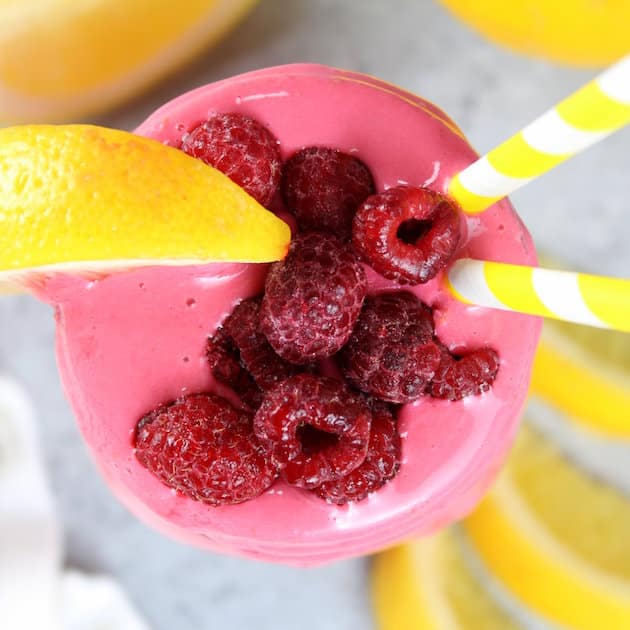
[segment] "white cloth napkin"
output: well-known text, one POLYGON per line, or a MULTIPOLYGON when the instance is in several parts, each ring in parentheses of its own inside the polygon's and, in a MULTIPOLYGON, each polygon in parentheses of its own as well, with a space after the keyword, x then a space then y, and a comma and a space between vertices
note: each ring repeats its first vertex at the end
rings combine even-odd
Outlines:
POLYGON ((36 428, 31 407, 22 391, 16 384, 0 375, 0 629, 5 630, 149 630, 118 585, 107 576, 87 576, 77 571, 63 571, 62 535, 47 482, 36 437, 36 428))

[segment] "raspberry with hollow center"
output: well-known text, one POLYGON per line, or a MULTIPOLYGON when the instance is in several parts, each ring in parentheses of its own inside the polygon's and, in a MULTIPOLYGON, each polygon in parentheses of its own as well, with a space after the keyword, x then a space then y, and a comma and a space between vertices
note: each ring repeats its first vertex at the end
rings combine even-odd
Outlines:
POLYGON ((455 401, 471 395, 478 395, 489 390, 497 375, 500 365, 500 361, 497 352, 490 348, 483 348, 475 350, 464 355, 454 355, 443 345, 441 351, 441 360, 432 381, 428 387, 428 391, 432 397, 455 401))
POLYGON ((367 456, 363 463, 340 480, 326 482, 314 489, 316 494, 330 503, 341 505, 350 502, 362 501, 371 493, 381 488, 388 481, 395 477, 400 467, 401 449, 401 443, 396 422, 388 405, 384 403, 376 402, 372 406, 372 421, 367 456))
POLYGON ((188 154, 203 161, 221 171, 264 206, 269 205, 279 185, 281 174, 281 157, 277 140, 270 131, 257 121, 240 113, 220 113, 213 116, 190 131, 182 138, 181 149, 188 154))
POLYGON ((145 415, 138 423, 135 435, 136 457, 141 464, 168 486, 191 498, 213 506, 236 504, 257 497, 271 485, 277 476, 277 470, 272 464, 267 452, 253 433, 251 415, 235 410, 225 399, 209 394, 194 394, 183 397, 168 405, 163 405, 145 415))
POLYGON ((350 249, 333 236, 315 232, 300 234, 292 242, 287 257, 282 261, 273 264, 267 277, 261 309, 261 329, 276 352, 287 361, 301 364, 328 357, 337 352, 347 341, 360 312, 367 288, 367 281, 364 269, 350 249))
POLYGON ((353 217, 359 205, 369 196, 375 192, 374 182, 369 168, 356 157, 331 148, 321 147, 307 147, 295 153, 284 165, 281 182, 281 191, 286 206, 296 217, 299 228, 304 231, 324 231, 333 233, 343 239, 348 239, 351 234, 353 217))
POLYGON ((353 222, 352 242, 357 252, 378 273, 401 284, 414 285, 427 282, 446 266, 453 256, 460 240, 460 221, 459 210, 447 197, 429 189, 406 186, 398 186, 368 198, 358 209, 353 222))
POLYGON ((288 483, 304 488, 313 488, 325 482, 339 479, 359 466, 365 459, 367 453, 371 419, 370 409, 360 396, 354 394, 341 382, 334 379, 308 374, 302 374, 289 378, 267 393, 254 418, 254 430, 259 439, 270 449, 272 460, 288 483))
POLYGON ((348 342, 339 354, 339 363, 345 377, 358 389, 386 401, 397 403, 409 403, 424 395, 427 384, 433 377, 440 361, 440 350, 433 341, 434 327, 430 309, 409 292, 397 291, 367 297, 353 333, 348 342))

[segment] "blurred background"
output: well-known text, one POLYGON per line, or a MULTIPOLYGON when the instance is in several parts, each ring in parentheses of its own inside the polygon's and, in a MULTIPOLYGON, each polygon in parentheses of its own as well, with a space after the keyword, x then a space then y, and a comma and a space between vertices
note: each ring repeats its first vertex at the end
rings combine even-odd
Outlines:
MULTIPOLYGON (((10 297, 0 300, 0 370, 21 382, 34 404, 47 472, 62 522, 68 566, 115 577, 152 630, 233 628, 365 630, 531 628, 630 628, 630 345, 623 335, 585 332, 566 326, 547 327, 528 413, 531 428, 523 434, 499 489, 468 522, 437 538, 380 557, 373 590, 370 559, 341 562, 324 568, 299 570, 205 553, 167 540, 136 521, 113 499, 91 463, 62 392, 55 365, 53 313, 30 297, 10 297), (519 535, 532 542, 543 558, 536 564, 519 535), (510 567, 500 558, 515 554, 510 567)), ((600 27, 610 37, 593 36, 593 51, 578 44, 583 33, 567 35, 565 4, 580 12, 588 3, 557 3, 557 15, 546 15, 520 6, 555 3, 515 2, 507 22, 523 24, 520 33, 503 29, 501 3, 447 2, 531 55, 524 56, 490 42, 455 18, 440 3, 428 0, 276 0, 217 2, 213 15, 206 14, 209 2, 171 3, 167 11, 155 8, 163 2, 115 3, 114 11, 130 11, 119 37, 107 25, 107 5, 95 19, 78 10, 82 2, 60 2, 73 16, 71 30, 55 33, 50 20, 7 0, 0 1, 0 122, 82 120, 131 131, 160 104, 194 87, 256 68, 299 61, 319 62, 375 75, 433 101, 457 122, 478 152, 484 153, 594 76, 595 69, 624 52, 614 47, 618 27, 630 24, 630 2, 600 2, 597 15, 585 15, 585 24, 600 27), (134 53, 146 55, 160 38, 170 42, 139 75, 123 71, 134 53), (58 78, 42 72, 46 41, 57 45, 73 74, 57 64, 58 78), (465 9, 466 4, 490 5, 481 16, 465 9), (146 82, 152 84, 139 95, 130 88, 146 82), (95 59, 102 77, 87 64, 95 59), (120 43, 134 42, 130 53, 120 43), (32 69, 23 64, 32 55, 32 69), (22 25, 31 18, 32 31, 22 25)), ((625 129, 515 193, 511 198, 544 256, 569 268, 629 277, 630 129, 625 129)))

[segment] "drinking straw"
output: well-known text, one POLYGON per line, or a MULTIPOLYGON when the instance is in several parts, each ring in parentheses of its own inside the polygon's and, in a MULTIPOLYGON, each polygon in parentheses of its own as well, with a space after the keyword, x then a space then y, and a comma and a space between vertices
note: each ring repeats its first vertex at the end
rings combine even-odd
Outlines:
POLYGON ((477 214, 485 210, 494 203, 586 148, 594 144, 630 122, 630 54, 541 116, 523 129, 460 172, 450 182, 449 192, 467 214, 477 214))
POLYGON ((511 311, 546 317, 598 327, 630 332, 630 279, 625 279, 511 264, 460 258, 450 269, 447 276, 447 285, 451 292, 463 302, 511 311))

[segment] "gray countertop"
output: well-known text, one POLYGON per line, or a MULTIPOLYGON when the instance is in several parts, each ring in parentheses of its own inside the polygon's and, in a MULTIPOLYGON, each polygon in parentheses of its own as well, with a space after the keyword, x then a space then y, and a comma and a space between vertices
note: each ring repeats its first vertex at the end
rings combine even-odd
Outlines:
MULTIPOLYGON (((367 587, 367 561, 357 560, 313 570, 290 569, 205 553, 168 541, 136 521, 112 498, 90 462, 61 389, 55 366, 53 314, 49 308, 28 297, 11 297, 0 300, 0 366, 22 382, 35 402, 41 426, 48 469, 66 528, 68 563, 85 569, 112 573, 124 586, 155 630, 248 629, 356 630, 372 628, 367 587)), ((431 0, 397 0, 386 3, 375 0, 263 0, 258 8, 218 47, 138 100, 93 122, 131 129, 159 104, 194 86, 259 67, 298 61, 319 62, 373 74, 416 92, 438 104, 454 118, 481 153, 489 149, 593 76, 593 72, 567 69, 514 55, 483 41, 454 20, 431 0)), ((572 265, 594 272, 629 275, 630 265, 630 202, 630 129, 625 130, 539 179, 512 197, 540 248, 572 265)))

